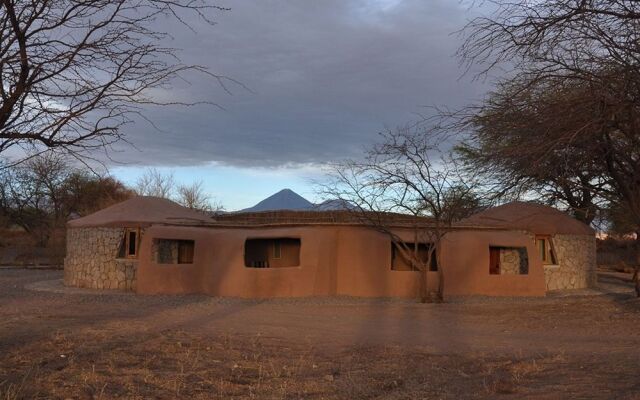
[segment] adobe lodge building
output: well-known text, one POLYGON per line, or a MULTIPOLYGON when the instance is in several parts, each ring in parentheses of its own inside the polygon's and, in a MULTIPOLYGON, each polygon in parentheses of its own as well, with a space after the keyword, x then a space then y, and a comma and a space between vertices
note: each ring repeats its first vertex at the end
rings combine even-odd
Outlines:
MULTIPOLYGON (((88 288, 128 290, 143 294, 175 294, 200 293, 216 296, 255 298, 341 295, 369 297, 418 297, 420 272, 412 269, 394 249, 389 236, 359 222, 347 211, 277 211, 223 214, 212 217, 190 210, 168 200, 150 197, 136 197, 90 215, 69 222, 64 277, 65 285, 88 288)), ((427 283, 434 291, 438 285, 438 268, 442 268, 445 295, 544 296, 548 290, 585 288, 596 284, 595 234, 591 228, 553 208, 530 203, 514 202, 484 211, 462 221, 446 234, 441 243, 440 266, 432 261, 427 283)), ((412 243, 415 231, 404 217, 396 216, 393 223, 393 232, 408 243, 412 243)), ((428 229, 429 219, 424 219, 424 229, 428 229)))

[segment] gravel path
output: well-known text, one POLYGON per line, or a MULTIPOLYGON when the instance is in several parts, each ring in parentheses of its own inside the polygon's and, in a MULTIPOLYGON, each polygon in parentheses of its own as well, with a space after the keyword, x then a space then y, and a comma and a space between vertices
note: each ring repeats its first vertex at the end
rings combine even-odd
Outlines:
MULTIPOLYGON (((421 304, 409 299, 369 299, 345 297, 318 297, 262 300, 258 299, 219 298, 201 295, 147 296, 124 292, 66 288, 61 283, 62 271, 14 270, 0 270, 0 328, 17 339, 45 334, 54 329, 100 329, 133 333, 153 329, 180 329, 207 334, 225 334, 231 332, 247 335, 260 334, 292 340, 309 340, 333 347, 342 347, 354 344, 411 343, 429 346, 437 351, 536 351, 544 349, 591 351, 574 339, 576 334, 582 335, 585 341, 597 341, 606 336, 609 344, 623 347, 637 340, 640 334, 640 302, 633 297, 629 288, 619 276, 606 275, 607 279, 617 281, 619 285, 615 290, 595 289, 571 294, 559 292, 543 298, 502 298, 480 297, 450 298, 446 304, 421 304), (608 322, 620 315, 625 315, 624 324, 616 326, 608 322), (632 317, 637 326, 627 326, 627 317, 632 317)), ((612 288, 615 282, 608 282, 607 287, 612 288)), ((11 343, 3 340, 0 345, 11 343)))

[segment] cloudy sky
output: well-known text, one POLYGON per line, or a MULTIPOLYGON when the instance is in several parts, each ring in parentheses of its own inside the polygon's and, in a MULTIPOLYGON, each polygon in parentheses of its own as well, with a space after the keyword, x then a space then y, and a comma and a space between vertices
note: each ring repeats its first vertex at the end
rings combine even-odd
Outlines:
POLYGON ((159 129, 142 122, 128 127, 127 136, 137 149, 123 148, 112 156, 121 163, 112 166, 112 174, 130 183, 149 166, 173 172, 178 180, 185 182, 202 180, 207 190, 230 210, 244 208, 287 186, 313 200, 313 187, 308 181, 319 177, 324 163, 360 156, 364 147, 376 140, 377 133, 386 128, 406 124, 431 105, 459 106, 481 98, 487 86, 464 75, 454 54, 462 39, 455 32, 482 9, 470 8, 469 2, 457 0, 333 0, 311 1, 256 0, 239 2, 216 2, 232 10, 217 14, 215 27, 194 21, 195 33, 178 26, 172 29, 173 40, 167 45, 182 49, 180 56, 184 62, 207 66, 213 72, 231 77, 244 84, 246 88, 230 83, 228 95, 214 80, 192 75, 187 82, 176 82, 171 90, 157 95, 173 99, 207 100, 219 104, 223 109, 207 106, 153 109, 147 113, 159 129))

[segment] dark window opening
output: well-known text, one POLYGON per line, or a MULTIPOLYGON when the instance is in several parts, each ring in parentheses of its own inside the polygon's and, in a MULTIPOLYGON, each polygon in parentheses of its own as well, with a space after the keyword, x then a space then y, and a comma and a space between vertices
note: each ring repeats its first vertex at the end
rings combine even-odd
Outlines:
POLYGON ((128 234, 128 250, 127 255, 130 256, 135 256, 137 251, 137 232, 135 231, 129 231, 128 234))
POLYGON ((252 268, 270 268, 295 267, 300 265, 300 256, 301 240, 297 238, 266 238, 262 239, 247 239, 245 242, 245 251, 244 255, 245 263, 245 267, 252 268))
POLYGON ((525 247, 504 247, 490 246, 489 274, 494 275, 527 275, 529 270, 527 250, 525 247))
POLYGON ((536 237, 536 244, 538 251, 538 253, 544 265, 553 265, 557 264, 557 261, 554 249, 553 244, 550 237, 536 237))
POLYGON ((161 239, 154 239, 153 244, 153 253, 155 262, 159 264, 193 264, 195 242, 191 240, 161 239))
POLYGON ((416 248, 414 243, 408 242, 402 244, 398 244, 391 242, 391 269, 395 271, 419 271, 419 268, 413 261, 418 261, 422 266, 428 263, 429 271, 437 271, 438 267, 436 251, 433 243, 419 243, 417 249, 417 255, 416 260, 413 260, 415 254, 416 248), (402 246, 403 252, 397 246, 402 246), (404 252, 409 254, 405 256, 404 252), (431 255, 429 263, 429 254, 431 255))
POLYGON ((120 258, 137 258, 138 254, 137 253, 139 245, 139 231, 136 229, 126 229, 119 247, 118 256, 120 258))

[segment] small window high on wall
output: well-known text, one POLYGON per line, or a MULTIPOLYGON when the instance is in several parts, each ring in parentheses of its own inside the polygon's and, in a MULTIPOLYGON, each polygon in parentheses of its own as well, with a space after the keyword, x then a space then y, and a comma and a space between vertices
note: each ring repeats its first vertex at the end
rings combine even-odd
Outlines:
POLYGON ((244 256, 246 268, 270 268, 295 267, 300 265, 300 254, 301 242, 299 238, 258 238, 254 239, 247 239, 245 242, 245 251, 244 256))
POLYGON ((138 258, 138 251, 140 235, 139 230, 135 228, 126 228, 120 246, 118 257, 121 258, 138 258))
POLYGON ((544 265, 557 265, 557 259, 555 254, 555 250, 551 238, 548 236, 536 236, 536 246, 540 257, 544 265))
POLYGON ((192 264, 194 256, 194 240, 162 239, 153 239, 153 257, 155 262, 159 264, 192 264))
POLYGON ((526 247, 506 247, 490 246, 490 252, 489 273, 492 275, 528 275, 529 266, 527 251, 526 247))
MULTIPOLYGON (((411 256, 406 257, 403 252, 397 247, 401 245, 403 250, 414 255, 415 250, 415 243, 406 242, 402 244, 398 244, 391 242, 391 269, 395 271, 418 271, 420 268, 415 267, 411 261, 411 256)), ((436 253, 432 243, 419 243, 417 250, 417 260, 423 264, 427 264, 430 251, 431 253, 431 259, 429 263, 429 271, 437 271, 438 269, 436 253)))

